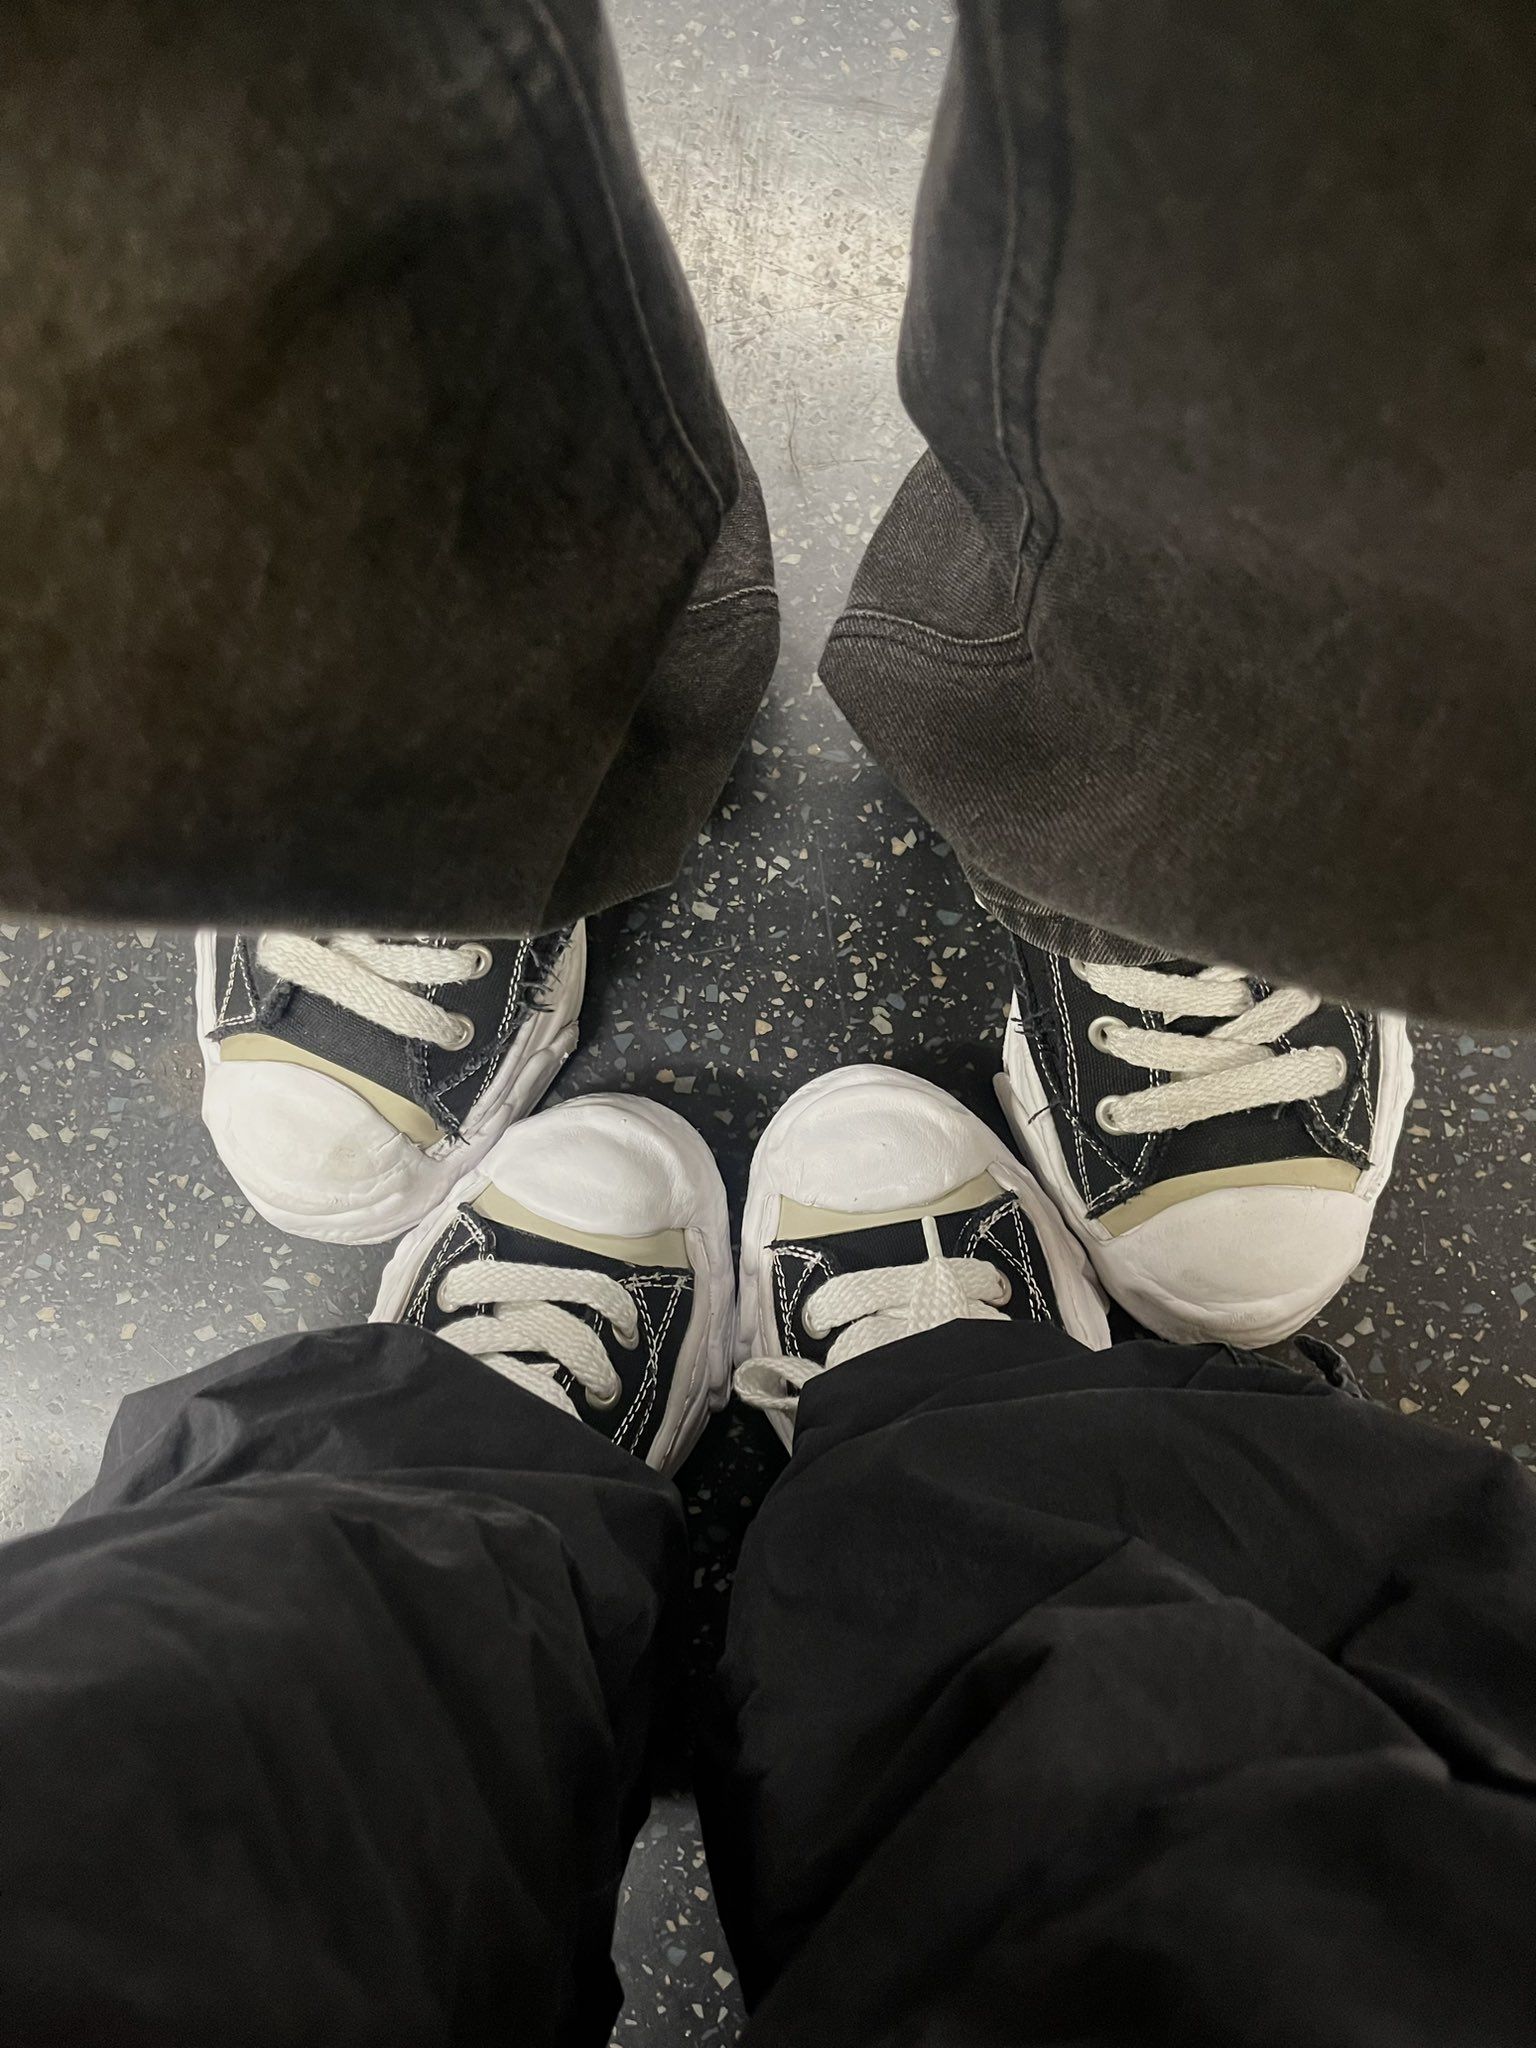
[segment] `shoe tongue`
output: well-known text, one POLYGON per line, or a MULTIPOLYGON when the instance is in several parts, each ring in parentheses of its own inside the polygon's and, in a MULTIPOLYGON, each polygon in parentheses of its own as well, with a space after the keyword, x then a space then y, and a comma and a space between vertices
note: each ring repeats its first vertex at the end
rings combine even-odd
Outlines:
MULTIPOLYGON (((820 1283, 827 1278, 879 1268, 926 1265, 931 1257, 921 1215, 896 1221, 883 1219, 864 1230, 841 1230, 828 1235, 783 1236, 777 1242, 792 1250, 815 1255, 815 1267, 804 1288, 794 1288, 789 1333, 793 1349, 800 1355, 824 1363, 837 1331, 814 1336, 804 1327, 803 1308, 820 1283)), ((933 1219, 945 1256, 964 1256, 979 1217, 1009 1206, 1015 1198, 1000 1189, 995 1200, 972 1208, 942 1214, 933 1219)))
POLYGON ((488 1256, 508 1263, 547 1266, 568 1270, 593 1271, 622 1280, 636 1269, 629 1263, 559 1239, 500 1222, 476 1210, 471 1212, 478 1227, 490 1234, 495 1247, 488 1256))
MULTIPOLYGON (((930 1256, 922 1216, 896 1221, 883 1220, 867 1229, 840 1231, 832 1235, 786 1240, 815 1248, 838 1273, 925 1263, 930 1256)), ((1000 1191, 996 1200, 979 1208, 938 1215, 934 1220, 945 1256, 960 1256, 961 1241, 974 1230, 978 1216, 1008 1204, 1013 1198, 1000 1191)))

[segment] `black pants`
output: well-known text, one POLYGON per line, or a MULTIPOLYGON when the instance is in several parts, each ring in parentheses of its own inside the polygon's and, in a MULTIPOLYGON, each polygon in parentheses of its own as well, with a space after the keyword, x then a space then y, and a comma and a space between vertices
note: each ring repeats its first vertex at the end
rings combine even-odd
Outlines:
MULTIPOLYGON (((956 1325, 837 1368, 806 1393, 795 1455, 748 1536, 700 1783, 708 1850, 759 2046, 1148 2041, 1496 2047, 1536 2040, 1536 1489, 1515 1462, 1248 1356, 1135 1342, 1092 1355, 1050 1329, 956 1325)), ((6 2040, 29 2043, 599 2043, 619 1997, 607 1953, 618 1877, 639 1816, 686 1575, 679 1503, 671 1487, 590 1431, 428 1336, 378 1326, 273 1343, 124 1403, 95 1490, 61 1526, 0 1551, 0 2008, 6 2040)))
MULTIPOLYGON (((0 902, 99 916, 493 931, 547 927, 669 880, 722 783, 771 670, 777 634, 766 518, 714 382, 690 298, 640 177, 596 0, 15 0, 0 75, 6 229, 0 236, 0 693, 0 902)), ((1536 838, 1536 407, 1532 403, 1536 41, 1522 0, 964 0, 919 210, 900 373, 927 449, 874 540, 822 661, 823 678, 883 764, 960 850, 984 899, 1031 937, 1107 958, 1169 947, 1440 1015, 1536 1020, 1536 955, 1524 935, 1536 838)))

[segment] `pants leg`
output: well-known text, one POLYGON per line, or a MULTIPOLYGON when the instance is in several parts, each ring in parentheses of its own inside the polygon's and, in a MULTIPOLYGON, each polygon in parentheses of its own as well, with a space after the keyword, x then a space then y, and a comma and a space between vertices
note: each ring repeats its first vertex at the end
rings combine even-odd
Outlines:
POLYGON ((1093 1355, 1055 1331, 954 1325, 836 1369, 804 1395, 795 1454, 750 1532, 738 1574, 705 1802, 706 1842, 760 2048, 792 2043, 1275 2042, 1477 2048, 1532 2040, 1529 1957, 1536 1899, 1536 1487, 1515 1462, 1253 1357, 1142 1341, 1093 1355))
POLYGON ((1536 409, 1530 401, 1536 52, 1526 0, 1305 0, 1279 10, 1262 0, 964 0, 919 209, 900 370, 906 403, 929 445, 872 542, 822 662, 823 679, 879 759, 954 842, 986 903, 1036 942, 1101 958, 1164 952, 1228 959, 1430 1015, 1536 1018, 1536 960, 1518 941, 1536 842, 1536 559, 1536 409))
POLYGON ((602 2043, 620 2002, 609 1954, 617 1884, 645 1803, 648 1736, 687 1557, 676 1490, 603 1438, 429 1336, 379 1325, 271 1343, 124 1403, 95 1490, 56 1528, 0 1550, 0 2001, 7 2039, 19 2042, 341 2044, 602 2043))
POLYGON ((770 676, 778 635, 762 500, 714 383, 694 308, 639 171, 599 0, 200 0, 28 0, 10 19, 0 96, 8 175, 0 247, 0 381, 7 398, 0 476, 0 668, 10 736, 0 766, 0 900, 59 912, 245 924, 278 921, 495 932, 540 929, 669 880, 723 782, 770 676))

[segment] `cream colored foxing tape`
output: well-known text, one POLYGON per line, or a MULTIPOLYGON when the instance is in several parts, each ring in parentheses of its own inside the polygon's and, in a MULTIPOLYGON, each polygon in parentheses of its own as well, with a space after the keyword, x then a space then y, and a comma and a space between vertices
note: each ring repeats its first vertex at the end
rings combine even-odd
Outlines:
POLYGON ((1095 1220, 1114 1237, 1182 1202, 1204 1194, 1245 1187, 1288 1187, 1353 1192, 1360 1178, 1360 1170, 1349 1162, 1330 1158, 1251 1163, 1179 1177, 1153 1187, 1095 1220))
POLYGON ((397 1129, 419 1147, 427 1149, 439 1142, 445 1134, 425 1110, 409 1099, 316 1054, 282 1040, 259 1033, 237 1034, 218 1042, 220 1061, 287 1064, 302 1067, 340 1082, 369 1103, 397 1129))

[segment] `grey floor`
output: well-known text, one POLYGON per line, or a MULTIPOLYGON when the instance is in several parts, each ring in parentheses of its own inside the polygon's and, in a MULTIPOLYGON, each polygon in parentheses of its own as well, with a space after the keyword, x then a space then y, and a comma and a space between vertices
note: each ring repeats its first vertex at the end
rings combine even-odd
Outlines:
MULTIPOLYGON (((876 1057, 913 1065, 985 1110, 1008 987, 1000 944, 975 911, 951 856, 868 762, 814 680, 819 643, 865 540, 915 447, 895 397, 893 366, 909 217, 951 18, 928 3, 887 12, 836 0, 695 11, 681 0, 628 0, 617 22, 642 149, 699 297, 726 392, 762 476, 773 520, 785 615, 784 660, 751 745, 676 890, 599 921, 581 1051, 560 1092, 624 1083, 665 1096, 710 1136, 738 1193, 753 1138, 789 1088, 838 1062, 876 1057)), ((44 1525, 86 1484, 119 1396, 265 1335, 361 1317, 382 1257, 287 1240, 257 1219, 224 1177, 199 1124, 189 944, 182 935, 0 926, 0 1337, 0 1529, 44 1525)), ((1536 1287, 1536 1045, 1456 1030, 1418 1035, 1420 1078, 1402 1158, 1365 1265, 1322 1322, 1376 1397, 1532 1456, 1536 1440, 1536 1359, 1525 1330, 1536 1287)), ((617 1949, 630 2000, 616 2032, 623 2042, 733 2042, 741 2029, 740 1987, 721 1938, 692 1805, 678 1792, 660 1801, 633 1858, 617 1949)), ((702 1673, 718 1645, 735 1546, 776 1460, 757 1418, 721 1417, 685 1474, 700 1599, 693 1665, 702 1673)))

